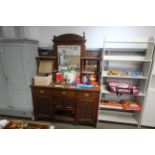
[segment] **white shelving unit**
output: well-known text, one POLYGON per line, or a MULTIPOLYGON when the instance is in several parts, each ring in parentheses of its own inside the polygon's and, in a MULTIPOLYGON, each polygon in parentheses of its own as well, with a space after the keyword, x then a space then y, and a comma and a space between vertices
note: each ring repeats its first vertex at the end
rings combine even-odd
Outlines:
POLYGON ((136 100, 142 107, 142 111, 131 111, 129 112, 124 110, 120 110, 113 108, 112 109, 108 108, 104 108, 103 106, 99 108, 99 113, 98 120, 101 121, 117 122, 120 123, 135 124, 139 126, 140 128, 141 122, 142 114, 145 102, 146 94, 148 90, 148 85, 150 78, 150 73, 152 70, 152 60, 154 49, 154 37, 150 37, 148 41, 107 41, 105 40, 104 44, 102 60, 102 66, 101 85, 102 83, 101 91, 101 95, 100 100, 114 100, 118 101, 122 99, 129 99, 136 100), (140 89, 140 93, 136 95, 128 94, 120 96, 118 96, 114 93, 112 93, 106 89, 106 84, 108 81, 112 81, 125 82, 131 83, 138 87, 140 89), (142 73, 142 75, 138 76, 115 75, 111 75, 113 76, 107 74, 109 69, 121 71, 125 70, 130 71, 137 71, 142 73))

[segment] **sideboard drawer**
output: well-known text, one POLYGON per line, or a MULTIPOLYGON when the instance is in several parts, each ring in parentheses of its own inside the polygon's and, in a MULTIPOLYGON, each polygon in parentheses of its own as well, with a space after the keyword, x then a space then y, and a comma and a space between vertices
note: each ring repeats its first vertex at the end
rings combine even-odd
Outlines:
POLYGON ((33 93, 41 96, 44 96, 49 94, 49 90, 44 88, 35 88, 34 90, 33 88, 33 93))
POLYGON ((98 93, 90 92, 78 92, 77 96, 79 97, 77 98, 90 100, 93 99, 97 99, 98 97, 98 93))
POLYGON ((66 97, 72 98, 75 97, 75 92, 74 91, 62 90, 54 90, 53 92, 55 96, 66 97))

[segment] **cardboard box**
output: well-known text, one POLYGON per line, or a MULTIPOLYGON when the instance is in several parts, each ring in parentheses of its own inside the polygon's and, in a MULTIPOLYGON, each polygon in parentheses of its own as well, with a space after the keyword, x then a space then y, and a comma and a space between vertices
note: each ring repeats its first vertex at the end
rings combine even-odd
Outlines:
POLYGON ((38 75, 34 76, 34 85, 49 85, 52 81, 52 77, 53 65, 53 61, 51 60, 40 60, 40 62, 38 68, 38 75))
POLYGON ((41 60, 39 64, 38 71, 39 74, 51 74, 53 70, 53 61, 51 60, 41 60))
POLYGON ((37 85, 49 85, 52 81, 52 75, 43 76, 41 75, 36 75, 38 76, 34 76, 34 84, 37 85))

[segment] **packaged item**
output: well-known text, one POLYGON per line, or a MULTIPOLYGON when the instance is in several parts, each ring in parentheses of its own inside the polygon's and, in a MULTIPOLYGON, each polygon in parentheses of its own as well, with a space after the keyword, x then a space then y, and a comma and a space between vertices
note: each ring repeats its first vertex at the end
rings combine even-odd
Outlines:
POLYGON ((40 62, 38 68, 38 74, 34 76, 34 84, 37 85, 49 85, 52 81, 52 77, 53 65, 53 61, 51 60, 40 60, 40 62))
POLYGON ((93 85, 95 84, 96 80, 96 78, 94 74, 90 75, 90 84, 93 85))
POLYGON ((46 75, 44 76, 40 75, 34 76, 34 85, 49 85, 52 81, 52 74, 48 75, 46 75))
POLYGON ((133 85, 129 83, 118 82, 110 81, 109 83, 108 81, 107 87, 110 92, 118 94, 132 94, 136 95, 140 93, 138 92, 140 92, 138 88, 133 85))
POLYGON ((141 105, 136 102, 137 101, 127 100, 121 100, 120 103, 121 103, 124 110, 129 110, 140 111, 142 109, 141 105))
POLYGON ((63 74, 58 72, 57 74, 56 72, 56 81, 57 83, 61 82, 63 78, 63 74))
POLYGON ((110 101, 104 100, 104 101, 100 103, 100 107, 107 108, 112 108, 119 109, 123 109, 122 104, 121 104, 117 101, 110 101))

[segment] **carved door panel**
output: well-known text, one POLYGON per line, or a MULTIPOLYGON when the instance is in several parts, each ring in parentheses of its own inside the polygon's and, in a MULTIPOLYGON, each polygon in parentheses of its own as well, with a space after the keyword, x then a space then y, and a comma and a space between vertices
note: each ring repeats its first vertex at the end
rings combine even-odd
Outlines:
POLYGON ((93 121, 94 109, 93 111, 94 107, 94 102, 90 100, 82 100, 82 99, 78 101, 77 112, 77 118, 78 122, 91 122, 93 121))
POLYGON ((75 110, 76 106, 76 100, 73 98, 66 98, 64 101, 64 108, 67 110, 75 110))
POLYGON ((55 96, 54 99, 54 107, 55 111, 57 109, 63 109, 64 107, 64 97, 59 96, 55 96))
POLYGON ((36 119, 39 119, 48 120, 52 119, 53 115, 53 111, 52 104, 53 103, 52 96, 51 96, 49 91, 45 89, 46 90, 42 89, 34 89, 33 91, 33 95, 34 111, 36 119))
POLYGON ((51 107, 50 98, 45 96, 46 97, 43 97, 35 96, 35 116, 39 119, 50 119, 52 115, 52 111, 51 107))

